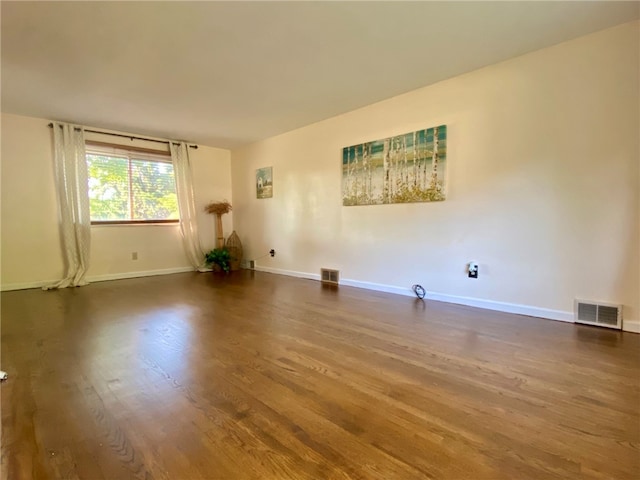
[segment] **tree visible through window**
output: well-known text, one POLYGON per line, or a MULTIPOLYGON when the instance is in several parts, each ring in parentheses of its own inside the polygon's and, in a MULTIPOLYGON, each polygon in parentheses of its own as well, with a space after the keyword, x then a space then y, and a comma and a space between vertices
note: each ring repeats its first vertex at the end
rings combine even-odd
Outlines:
POLYGON ((89 176, 89 196, 92 222, 132 222, 177 221, 179 217, 173 166, 170 161, 132 153, 117 154, 97 152, 88 152, 86 156, 89 176))

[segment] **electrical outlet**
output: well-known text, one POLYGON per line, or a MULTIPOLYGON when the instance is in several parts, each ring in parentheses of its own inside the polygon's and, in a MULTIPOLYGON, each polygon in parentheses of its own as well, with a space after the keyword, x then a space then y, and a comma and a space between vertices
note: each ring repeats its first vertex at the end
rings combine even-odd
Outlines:
POLYGON ((477 279, 478 277, 478 264, 474 262, 470 262, 468 265, 468 277, 471 278, 477 279))
POLYGON ((133 260, 137 260, 138 258, 138 252, 132 252, 131 255, 131 259, 133 260))
POLYGON ((273 249, 272 248, 269 252, 270 256, 273 257, 275 256, 275 250, 273 249))

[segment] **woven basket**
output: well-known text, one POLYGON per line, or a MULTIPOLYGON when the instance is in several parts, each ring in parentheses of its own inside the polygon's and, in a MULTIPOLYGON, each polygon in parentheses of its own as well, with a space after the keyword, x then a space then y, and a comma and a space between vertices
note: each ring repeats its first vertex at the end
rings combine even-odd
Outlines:
POLYGON ((231 257, 230 264, 231 271, 236 271, 240 269, 240 267, 243 255, 243 249, 242 244, 239 237, 234 230, 231 235, 226 240, 225 246, 229 252, 231 257))

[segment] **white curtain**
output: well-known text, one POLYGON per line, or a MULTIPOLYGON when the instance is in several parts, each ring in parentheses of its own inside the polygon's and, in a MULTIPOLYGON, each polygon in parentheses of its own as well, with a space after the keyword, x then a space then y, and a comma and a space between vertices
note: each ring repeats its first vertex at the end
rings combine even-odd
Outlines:
POLYGON ((191 264, 199 271, 204 271, 211 270, 205 265, 204 253, 200 243, 199 237, 191 168, 188 150, 188 146, 183 142, 176 144, 170 141, 170 149, 174 170, 180 218, 180 227, 182 235, 185 252, 191 264))
POLYGON ((59 210, 61 234, 66 273, 64 278, 54 284, 44 287, 44 289, 62 288, 86 285, 85 276, 89 266, 91 225, 88 190, 88 178, 83 128, 73 125, 53 122, 54 146, 54 158, 55 178, 59 210))

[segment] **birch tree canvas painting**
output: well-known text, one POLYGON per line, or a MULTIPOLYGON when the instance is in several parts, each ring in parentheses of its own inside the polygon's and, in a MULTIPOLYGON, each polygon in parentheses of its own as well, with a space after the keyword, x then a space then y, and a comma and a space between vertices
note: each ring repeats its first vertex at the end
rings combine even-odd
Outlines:
POLYGON ((342 167, 343 181, 343 206, 442 201, 445 200, 446 162, 446 125, 440 126, 349 147, 343 148, 342 167))

